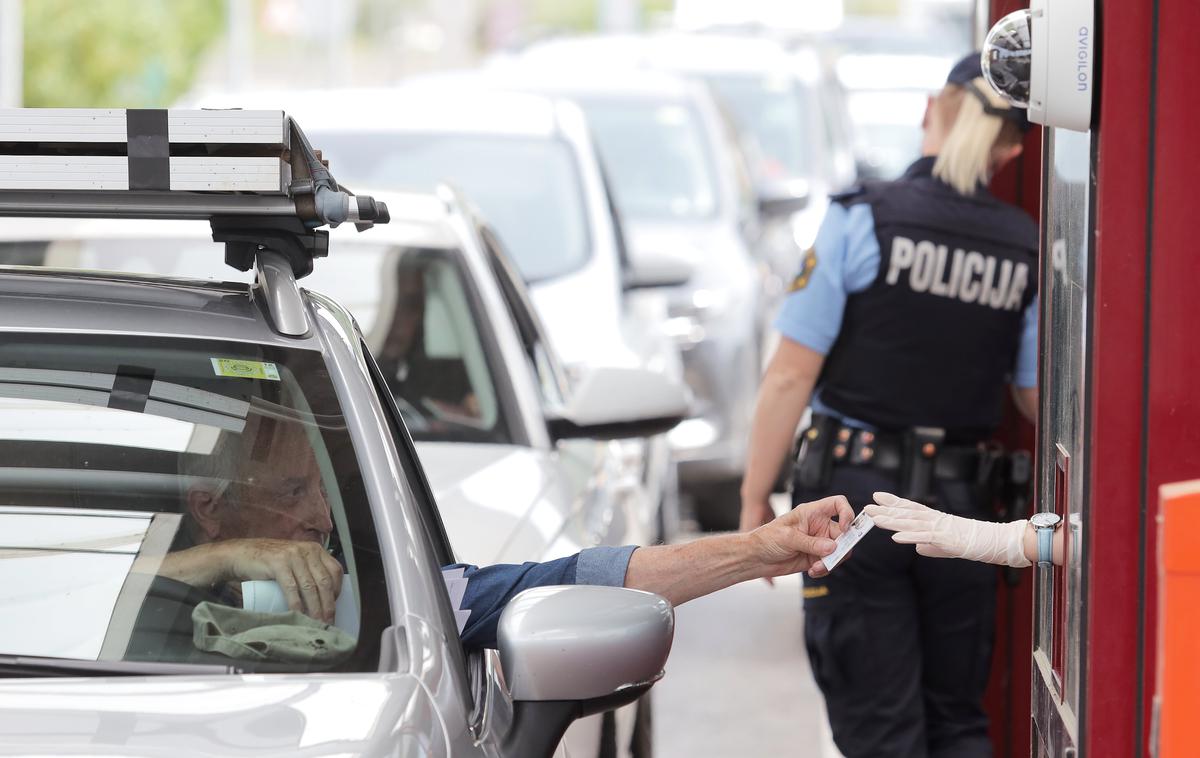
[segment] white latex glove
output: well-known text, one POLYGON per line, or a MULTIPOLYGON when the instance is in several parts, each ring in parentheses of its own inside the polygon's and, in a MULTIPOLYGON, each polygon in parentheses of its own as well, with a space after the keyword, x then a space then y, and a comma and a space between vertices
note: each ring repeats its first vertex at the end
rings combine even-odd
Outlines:
POLYGON ((1032 565, 1024 553, 1024 538, 1027 526, 1026 519, 1007 523, 995 523, 951 515, 885 492, 876 492, 873 497, 876 503, 865 507, 863 511, 874 520, 876 526, 897 532, 892 538, 897 544, 915 544, 917 553, 930 557, 952 557, 1020 568, 1032 565))

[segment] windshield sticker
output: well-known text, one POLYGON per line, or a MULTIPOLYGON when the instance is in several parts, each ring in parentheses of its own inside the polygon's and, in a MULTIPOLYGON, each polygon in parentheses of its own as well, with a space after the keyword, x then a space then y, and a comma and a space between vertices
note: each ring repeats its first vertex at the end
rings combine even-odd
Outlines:
POLYGON ((240 378, 261 379, 280 381, 280 376, 276 364, 272 363, 238 359, 218 358, 210 358, 215 374, 219 376, 240 378))

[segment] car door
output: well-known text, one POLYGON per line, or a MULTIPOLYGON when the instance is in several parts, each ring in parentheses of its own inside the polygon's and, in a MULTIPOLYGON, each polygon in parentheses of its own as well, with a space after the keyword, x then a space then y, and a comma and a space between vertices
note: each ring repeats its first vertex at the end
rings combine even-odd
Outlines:
MULTIPOLYGON (((449 662, 453 679, 466 684, 461 690, 469 697, 466 706, 466 725, 472 747, 462 744, 452 750, 452 755, 478 755, 482 758, 501 758, 503 754, 500 746, 512 723, 512 702, 504 683, 497 650, 465 649, 457 638, 446 640, 451 653, 449 662)), ((455 563, 456 559, 446 529, 424 473, 418 461, 415 445, 403 423, 402 415, 384 376, 365 341, 359 332, 360 349, 376 395, 383 409, 389 433, 400 456, 399 464, 410 484, 421 530, 439 564, 444 566, 455 563)), ((454 613, 448 598, 438 606, 443 621, 449 628, 455 624, 454 613)), ((449 713, 460 712, 455 708, 448 708, 449 713)), ((448 725, 452 734, 456 731, 453 725, 448 725)))

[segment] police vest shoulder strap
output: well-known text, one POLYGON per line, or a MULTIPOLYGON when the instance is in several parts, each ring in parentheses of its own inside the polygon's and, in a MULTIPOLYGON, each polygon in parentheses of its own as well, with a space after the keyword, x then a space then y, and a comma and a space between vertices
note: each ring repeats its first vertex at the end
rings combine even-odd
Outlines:
POLYGON ((887 183, 874 180, 864 180, 850 189, 830 196, 831 201, 847 207, 863 203, 870 203, 887 183))

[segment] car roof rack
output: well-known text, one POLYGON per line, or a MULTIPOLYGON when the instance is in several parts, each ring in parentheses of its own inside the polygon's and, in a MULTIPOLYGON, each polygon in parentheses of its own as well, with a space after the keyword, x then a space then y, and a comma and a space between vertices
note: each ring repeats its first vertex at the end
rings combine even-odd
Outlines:
POLYGON ((351 222, 361 231, 390 220, 385 204, 340 186, 294 120, 281 110, 203 110, 26 108, 0 110, 0 216, 209 220, 214 241, 225 243, 225 263, 247 272, 267 250, 284 256, 296 279, 311 273, 313 259, 328 254, 328 232, 317 227, 351 222))

